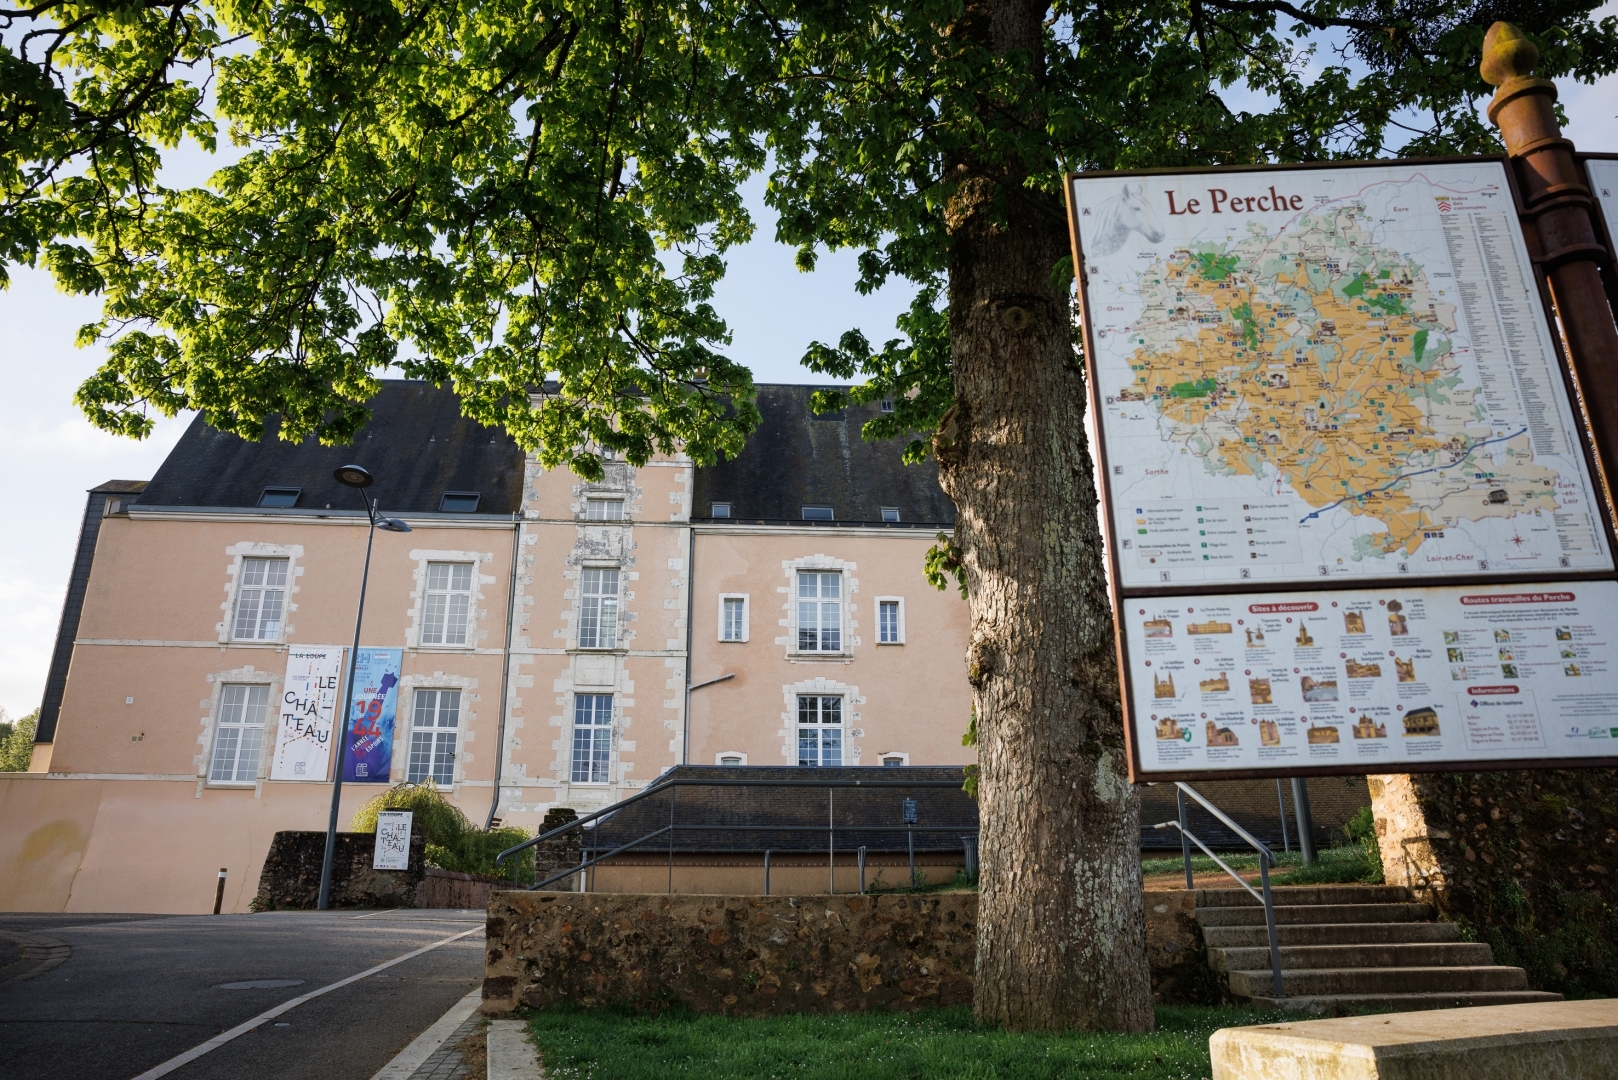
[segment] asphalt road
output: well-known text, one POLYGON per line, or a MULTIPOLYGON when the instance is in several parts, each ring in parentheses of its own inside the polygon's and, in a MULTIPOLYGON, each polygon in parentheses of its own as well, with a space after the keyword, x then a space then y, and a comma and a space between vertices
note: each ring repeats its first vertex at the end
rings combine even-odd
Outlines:
MULTIPOLYGON (((209 917, 0 914, 0 1078, 15 1080, 128 1080, 277 1005, 483 923, 483 911, 402 910, 394 912, 287 912, 209 917), (296 983, 275 987, 224 989, 221 984, 262 981, 296 983)), ((366 1080, 480 982, 484 935, 475 933, 309 1001, 168 1074, 175 1080, 366 1080)))

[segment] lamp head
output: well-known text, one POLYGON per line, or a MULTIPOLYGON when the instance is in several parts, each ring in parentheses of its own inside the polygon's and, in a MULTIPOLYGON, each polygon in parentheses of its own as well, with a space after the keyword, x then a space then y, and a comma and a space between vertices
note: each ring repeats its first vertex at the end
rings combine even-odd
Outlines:
POLYGON ((378 521, 377 527, 384 530, 400 533, 408 533, 412 531, 411 527, 405 522, 399 519, 394 519, 384 518, 378 521))
POLYGON ((373 478, 369 471, 359 465, 349 464, 334 470, 334 476, 337 481, 352 488, 363 489, 372 485, 373 478))

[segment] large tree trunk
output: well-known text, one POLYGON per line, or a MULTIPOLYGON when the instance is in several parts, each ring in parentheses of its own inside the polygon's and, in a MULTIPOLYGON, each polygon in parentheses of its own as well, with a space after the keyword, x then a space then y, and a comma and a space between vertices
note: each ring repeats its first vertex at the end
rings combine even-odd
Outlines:
MULTIPOLYGON (((1127 779, 1111 614, 1102 564, 1097 501, 1083 423, 1084 386, 1074 350, 1069 292, 1052 286, 1052 269, 1068 253, 1061 204, 1021 188, 1000 162, 998 179, 968 179, 946 212, 952 239, 949 292, 955 404, 935 439, 944 487, 959 508, 956 532, 969 591, 972 631, 968 662, 977 715, 982 852, 975 1009, 979 1022, 1019 1029, 1149 1030, 1153 1025, 1139 857, 1139 801, 1127 779)), ((954 32, 1003 52, 1038 48, 1046 6, 1036 0, 975 0, 954 32)))

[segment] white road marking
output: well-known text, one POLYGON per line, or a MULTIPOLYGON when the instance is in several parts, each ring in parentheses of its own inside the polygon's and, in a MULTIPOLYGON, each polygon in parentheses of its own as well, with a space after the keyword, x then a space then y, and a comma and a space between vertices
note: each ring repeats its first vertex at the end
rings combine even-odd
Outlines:
POLYGON ((155 1080, 170 1073, 310 1000, 368 977, 437 948, 476 933, 485 932, 485 927, 481 925, 452 936, 442 939, 346 978, 287 1001, 210 1039, 203 1043, 136 1076, 133 1080, 155 1080))
POLYGON ((475 1012, 481 1003, 482 992, 481 985, 458 1002, 442 1017, 414 1040, 392 1060, 373 1076, 370 1080, 407 1080, 475 1012))

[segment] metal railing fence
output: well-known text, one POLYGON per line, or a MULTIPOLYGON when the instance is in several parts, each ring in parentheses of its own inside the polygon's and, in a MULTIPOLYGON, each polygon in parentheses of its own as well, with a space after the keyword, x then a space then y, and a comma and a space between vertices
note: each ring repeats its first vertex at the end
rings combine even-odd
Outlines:
MULTIPOLYGON (((836 893, 837 834, 907 833, 912 886, 915 882, 914 841, 915 833, 951 833, 962 837, 964 861, 969 870, 975 868, 978 829, 964 830, 960 824, 927 826, 901 819, 892 825, 837 825, 835 790, 849 788, 871 791, 926 789, 962 789, 959 779, 933 780, 892 778, 796 780, 673 777, 656 782, 637 794, 498 853, 495 865, 522 851, 588 829, 591 833, 629 807, 663 795, 669 802, 668 823, 604 850, 598 845, 581 846, 581 862, 536 881, 526 889, 537 890, 588 871, 602 863, 667 837, 668 892, 672 893, 676 835, 680 833, 825 833, 827 840, 828 891, 836 893), (827 790, 827 820, 825 825, 771 824, 680 823, 677 819, 678 792, 682 788, 809 788, 827 790)), ((864 871, 867 846, 841 849, 844 855, 855 855, 860 873, 860 892, 865 893, 864 871)), ((765 848, 763 867, 765 894, 769 895, 771 856, 780 852, 765 848)))
POLYGON ((1277 864, 1273 851, 1190 786, 1182 782, 1175 782, 1178 814, 1178 820, 1155 824, 1154 829, 1176 828, 1180 833, 1187 891, 1195 889, 1190 844, 1195 843, 1201 850, 1264 907, 1275 997, 1285 997, 1279 949, 1277 924, 1268 870, 1277 864), (1188 829, 1186 799, 1188 795, 1223 824, 1256 850, 1259 856, 1261 892, 1255 889, 1188 829))

